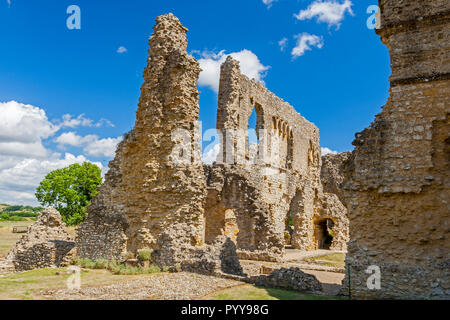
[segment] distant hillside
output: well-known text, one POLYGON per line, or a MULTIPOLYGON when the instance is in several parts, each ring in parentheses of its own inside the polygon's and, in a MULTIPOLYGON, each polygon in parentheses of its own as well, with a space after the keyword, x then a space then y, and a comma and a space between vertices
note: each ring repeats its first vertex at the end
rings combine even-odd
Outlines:
POLYGON ((36 218, 38 215, 44 208, 40 207, 24 206, 20 205, 16 205, 0 204, 0 221, 9 220, 13 220, 19 221, 24 219, 22 218, 36 218))
POLYGON ((42 207, 36 207, 28 206, 16 205, 0 204, 0 212, 14 213, 15 212, 23 212, 38 213, 44 210, 44 208, 42 207))

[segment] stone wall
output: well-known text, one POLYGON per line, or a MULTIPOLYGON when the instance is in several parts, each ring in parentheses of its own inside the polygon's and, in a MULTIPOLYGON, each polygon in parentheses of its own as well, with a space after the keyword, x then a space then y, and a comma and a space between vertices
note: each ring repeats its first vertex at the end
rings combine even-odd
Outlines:
POLYGON ((345 196, 350 218, 350 240, 348 248, 347 265, 350 271, 343 283, 345 294, 350 276, 352 296, 359 298, 450 298, 450 243, 449 239, 450 197, 449 173, 450 135, 449 119, 450 107, 450 84, 449 79, 450 63, 450 4, 447 0, 391 1, 379 1, 381 12, 381 25, 377 32, 390 51, 392 72, 389 100, 370 127, 357 134, 354 142, 355 148, 346 166, 345 196), (381 289, 370 290, 367 285, 369 275, 365 272, 370 265, 378 266, 381 271, 381 289))
POLYGON ((67 231, 59 213, 55 208, 46 208, 39 216, 36 222, 28 228, 27 233, 23 235, 21 239, 15 244, 6 257, 6 263, 12 266, 14 271, 24 271, 39 268, 54 267, 58 267, 65 263, 69 263, 72 255, 70 251, 74 248, 75 243, 70 235, 67 231))
POLYGON ((154 249, 154 258, 161 264, 174 265, 177 247, 203 245, 203 208, 206 192, 198 138, 198 100, 197 81, 200 71, 198 62, 187 53, 186 29, 172 13, 158 17, 150 41, 148 64, 144 72, 144 78, 135 126, 131 132, 126 135, 123 142, 118 146, 115 159, 110 163, 110 168, 100 192, 89 208, 87 221, 78 231, 79 255, 90 258, 111 257, 120 258, 126 253, 134 254, 141 249, 154 249))
POLYGON ((198 120, 199 112, 197 82, 200 72, 199 63, 187 53, 187 30, 171 13, 157 18, 150 44, 148 64, 144 72, 144 80, 134 128, 117 147, 115 159, 109 163, 109 170, 97 196, 89 207, 86 222, 77 229, 77 252, 79 256, 95 260, 100 258, 125 260, 134 258, 141 249, 152 249, 151 261, 156 265, 210 274, 221 273, 241 273, 234 243, 227 237, 215 236, 206 246, 204 212, 206 196, 206 183, 199 142, 200 134, 198 120))
POLYGON ((329 154, 322 156, 321 176, 321 180, 323 187, 324 192, 329 193, 336 194, 342 203, 346 202, 345 201, 344 193, 341 185, 344 180, 344 165, 351 155, 351 152, 345 152, 337 154, 329 154))
POLYGON ((321 159, 320 155, 319 134, 317 127, 298 114, 293 107, 276 96, 261 84, 249 79, 241 73, 239 63, 229 56, 221 67, 217 121, 217 127, 221 141, 221 150, 215 163, 206 169, 208 192, 205 214, 207 241, 214 239, 214 235, 226 233, 225 220, 225 212, 234 217, 234 226, 229 224, 228 228, 235 236, 240 258, 275 261, 283 255, 289 220, 293 220, 294 228, 291 244, 296 248, 308 250, 317 249, 321 242, 313 237, 319 221, 333 220, 336 233, 342 235, 333 242, 333 248, 344 250, 348 236, 348 230, 341 229, 347 226, 345 208, 338 203, 334 210, 329 210, 334 202, 323 193, 320 178, 321 159), (256 133, 258 141, 257 146, 249 144, 249 120, 254 110, 256 114, 256 133), (209 231, 209 226, 213 227, 213 232, 209 231))

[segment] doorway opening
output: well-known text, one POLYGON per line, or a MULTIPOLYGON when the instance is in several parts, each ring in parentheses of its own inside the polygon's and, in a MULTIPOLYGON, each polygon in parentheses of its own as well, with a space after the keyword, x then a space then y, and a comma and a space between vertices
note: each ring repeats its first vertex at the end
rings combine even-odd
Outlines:
POLYGON ((327 218, 323 219, 316 220, 314 224, 314 233, 315 243, 316 249, 322 249, 329 250, 331 246, 333 239, 333 231, 334 223, 331 219, 327 218))

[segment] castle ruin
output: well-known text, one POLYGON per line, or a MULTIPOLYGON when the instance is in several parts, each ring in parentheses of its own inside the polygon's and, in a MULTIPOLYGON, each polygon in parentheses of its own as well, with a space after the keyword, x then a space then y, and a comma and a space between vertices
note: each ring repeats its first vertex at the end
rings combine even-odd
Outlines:
POLYGON ((225 269, 239 271, 239 267, 235 265, 237 258, 272 261, 278 261, 284 254, 287 233, 292 247, 307 250, 322 248, 345 250, 348 239, 348 221, 345 208, 336 195, 323 193, 320 178, 321 159, 318 128, 299 115, 294 108, 254 81, 241 74, 238 62, 229 57, 221 68, 217 125, 221 138, 221 151, 217 161, 212 166, 202 165, 200 153, 198 116, 199 112, 197 82, 201 70, 197 61, 187 53, 186 29, 172 13, 158 17, 150 41, 148 65, 144 72, 144 78, 135 126, 119 145, 99 194, 89 208, 86 222, 77 230, 77 252, 80 257, 118 259, 134 256, 142 249, 152 249, 152 260, 163 266, 173 266, 178 263, 186 267, 198 264, 198 258, 206 252, 218 252, 217 259, 227 261, 225 269), (256 147, 248 145, 248 122, 253 109, 257 112, 257 132, 259 143, 256 147), (288 231, 290 221, 293 225, 292 238, 288 231), (332 229, 334 237, 329 236, 332 229))

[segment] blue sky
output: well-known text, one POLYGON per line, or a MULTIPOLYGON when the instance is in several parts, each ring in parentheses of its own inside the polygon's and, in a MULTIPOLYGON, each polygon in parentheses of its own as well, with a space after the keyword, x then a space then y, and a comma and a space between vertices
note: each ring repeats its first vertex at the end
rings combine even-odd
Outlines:
POLYGON ((387 100, 390 72, 388 51, 374 31, 367 27, 367 7, 378 4, 376 0, 298 0, 192 1, 172 0, 160 1, 138 0, 121 1, 87 0, 33 0, 0 0, 0 126, 0 188, 0 202, 35 204, 33 192, 41 178, 50 170, 75 162, 89 160, 106 167, 121 136, 133 127, 148 47, 148 40, 157 15, 173 12, 188 29, 189 50, 206 68, 199 81, 200 99, 200 118, 204 130, 216 127, 217 94, 214 88, 217 67, 228 53, 241 58, 241 67, 249 75, 263 81, 267 88, 290 103, 300 114, 320 128, 322 146, 339 152, 351 150, 354 134, 368 126, 387 100), (66 25, 67 7, 75 4, 81 9, 81 30, 69 30, 66 25))

